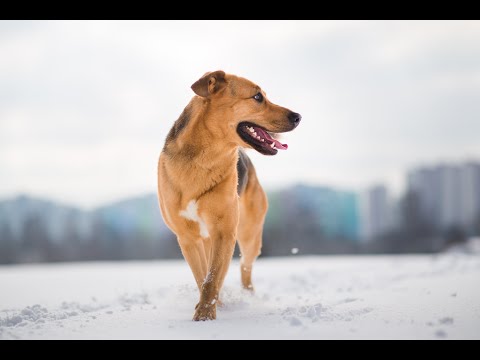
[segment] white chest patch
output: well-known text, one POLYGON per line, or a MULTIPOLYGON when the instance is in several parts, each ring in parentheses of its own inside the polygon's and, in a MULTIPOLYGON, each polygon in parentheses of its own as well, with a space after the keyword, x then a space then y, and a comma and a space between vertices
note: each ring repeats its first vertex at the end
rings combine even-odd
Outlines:
POLYGON ((206 223, 203 220, 199 215, 198 212, 198 204, 195 200, 191 200, 188 204, 186 209, 181 211, 180 210, 180 215, 185 218, 192 221, 196 222, 199 224, 200 232, 200 236, 203 238, 207 238, 210 236, 207 227, 206 223))

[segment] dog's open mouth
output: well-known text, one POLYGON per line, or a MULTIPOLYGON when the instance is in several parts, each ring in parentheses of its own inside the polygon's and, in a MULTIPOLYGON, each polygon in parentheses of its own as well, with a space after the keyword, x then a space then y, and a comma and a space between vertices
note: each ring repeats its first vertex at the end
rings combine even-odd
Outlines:
POLYGON ((252 123, 247 122, 243 122, 238 125, 237 131, 241 138, 259 152, 265 155, 276 155, 278 152, 278 150, 287 150, 288 146, 287 144, 282 144, 277 140, 273 138, 273 135, 265 129, 259 126, 252 123))

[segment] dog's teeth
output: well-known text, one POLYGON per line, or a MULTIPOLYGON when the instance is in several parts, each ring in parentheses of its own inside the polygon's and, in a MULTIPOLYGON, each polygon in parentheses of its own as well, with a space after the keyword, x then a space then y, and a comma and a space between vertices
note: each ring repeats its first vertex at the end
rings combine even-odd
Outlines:
POLYGON ((261 142, 264 142, 264 139, 262 137, 261 142))
POLYGON ((272 143, 270 146, 272 149, 275 148, 275 143, 272 143))
POLYGON ((255 137, 259 140, 261 140, 261 137, 259 136, 255 137))
POLYGON ((254 130, 253 134, 256 138, 257 136, 257 134, 254 130))
POLYGON ((249 132, 253 133, 254 131, 253 127, 247 127, 249 131, 249 132))

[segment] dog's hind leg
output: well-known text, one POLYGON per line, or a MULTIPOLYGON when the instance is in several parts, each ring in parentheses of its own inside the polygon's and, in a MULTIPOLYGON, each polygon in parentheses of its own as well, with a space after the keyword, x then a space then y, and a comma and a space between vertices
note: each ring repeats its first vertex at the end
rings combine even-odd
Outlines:
POLYGON ((240 218, 238 230, 238 241, 241 253, 241 278, 243 287, 248 290, 253 291, 254 289, 252 282, 252 270, 253 264, 261 252, 263 227, 265 217, 268 207, 267 196, 259 183, 252 165, 250 169, 249 180, 244 192, 240 198, 240 218))
POLYGON ((239 229, 239 244, 241 252, 241 260, 240 264, 241 268, 241 279, 243 288, 247 290, 254 291, 252 280, 252 270, 253 264, 258 256, 260 255, 262 243, 262 228, 258 229, 255 229, 255 231, 251 231, 246 229, 242 231, 239 229))

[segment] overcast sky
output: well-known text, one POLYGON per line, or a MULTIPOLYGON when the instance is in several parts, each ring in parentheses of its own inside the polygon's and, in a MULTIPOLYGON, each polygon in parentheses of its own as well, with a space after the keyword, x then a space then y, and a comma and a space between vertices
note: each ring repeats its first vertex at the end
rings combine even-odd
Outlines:
POLYGON ((277 188, 300 182, 360 190, 374 183, 385 183, 395 192, 401 191, 405 171, 412 166, 440 161, 455 161, 480 158, 480 22, 140 22, 19 22, 1 21, 0 26, 0 197, 28 193, 86 207, 90 207, 133 195, 156 191, 156 164, 167 132, 193 94, 189 86, 205 72, 220 69, 248 78, 262 86, 272 101, 302 114, 304 120, 297 129, 283 138, 290 148, 273 158, 251 153, 262 183, 268 188, 277 188))

